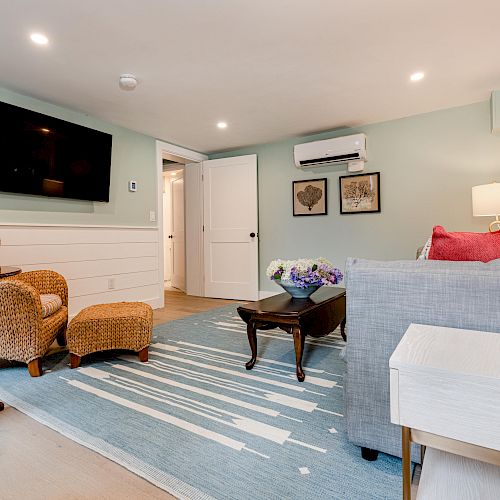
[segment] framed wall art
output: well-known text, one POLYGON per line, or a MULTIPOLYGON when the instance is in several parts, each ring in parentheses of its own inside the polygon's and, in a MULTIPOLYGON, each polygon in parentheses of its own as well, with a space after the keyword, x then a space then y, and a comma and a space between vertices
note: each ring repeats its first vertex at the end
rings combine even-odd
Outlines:
POLYGON ((340 205, 340 214, 370 213, 381 212, 380 195, 380 172, 371 173, 345 176, 339 177, 340 205))
POLYGON ((293 181, 293 216, 327 215, 327 179, 325 178, 300 181, 293 181))

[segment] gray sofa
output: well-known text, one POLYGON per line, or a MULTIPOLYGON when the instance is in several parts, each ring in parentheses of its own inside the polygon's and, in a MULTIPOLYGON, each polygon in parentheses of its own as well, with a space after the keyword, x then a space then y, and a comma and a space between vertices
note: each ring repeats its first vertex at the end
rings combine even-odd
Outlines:
MULTIPOLYGON (((496 332, 500 333, 500 259, 487 264, 476 262, 456 262, 427 260, 382 262, 348 258, 346 266, 347 313, 347 346, 345 358, 347 366, 344 382, 348 439, 362 448, 364 458, 376 459, 376 450, 401 457, 400 427, 390 424, 389 371, 389 358, 410 324, 417 323, 496 332)), ((412 452, 412 460, 420 462, 419 449, 415 446, 412 452)))

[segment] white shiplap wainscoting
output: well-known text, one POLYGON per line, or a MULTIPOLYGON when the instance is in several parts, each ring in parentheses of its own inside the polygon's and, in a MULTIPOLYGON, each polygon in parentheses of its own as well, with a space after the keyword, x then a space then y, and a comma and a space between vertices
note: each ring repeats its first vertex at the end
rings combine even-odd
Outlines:
POLYGON ((21 267, 23 271, 42 269, 49 269, 59 272, 67 279, 69 291, 69 313, 71 317, 77 314, 82 308, 93 304, 122 301, 142 301, 148 303, 154 308, 163 307, 163 283, 160 277, 158 251, 159 253, 158 231, 157 227, 83 226, 55 225, 9 225, 0 223, 0 265, 13 265, 21 267))

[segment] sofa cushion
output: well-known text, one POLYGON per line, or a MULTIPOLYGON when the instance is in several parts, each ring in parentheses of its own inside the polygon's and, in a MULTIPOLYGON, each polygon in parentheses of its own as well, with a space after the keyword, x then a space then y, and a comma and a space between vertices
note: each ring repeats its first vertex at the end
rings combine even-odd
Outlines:
POLYGON ((432 244, 429 253, 429 259, 434 260, 461 261, 475 261, 488 262, 500 258, 500 231, 484 233, 462 232, 448 232, 441 226, 436 226, 433 231, 432 240, 432 244))
POLYGON ((42 317, 45 318, 53 314, 59 310, 62 306, 62 300, 60 296, 55 294, 40 294, 40 298, 42 306, 42 317))
POLYGON ((426 260, 429 258, 429 254, 432 243, 432 237, 433 236, 429 237, 425 244, 422 248, 417 258, 419 260, 426 260))

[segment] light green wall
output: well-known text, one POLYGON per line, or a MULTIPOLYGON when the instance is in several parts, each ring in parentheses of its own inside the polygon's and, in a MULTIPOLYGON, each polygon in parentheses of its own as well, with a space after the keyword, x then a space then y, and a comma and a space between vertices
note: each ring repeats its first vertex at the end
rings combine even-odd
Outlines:
POLYGON ((265 278, 266 265, 274 258, 289 258, 325 256, 343 269, 347 256, 381 259, 413 259, 416 250, 430 235, 434 225, 442 225, 450 231, 486 231, 489 219, 473 218, 471 204, 471 186, 500 180, 500 137, 490 134, 490 101, 355 128, 339 130, 290 140, 210 155, 214 158, 256 153, 258 157, 259 211, 260 290, 275 290, 275 285, 265 278), (366 132, 368 161, 365 172, 381 171, 381 214, 339 215, 338 176, 346 174, 345 167, 329 168, 328 172, 302 172, 293 165, 293 144, 350 134, 359 132, 366 132), (292 180, 328 177, 328 216, 292 217, 292 180))
POLYGON ((19 223, 34 223, 139 226, 153 226, 157 223, 149 221, 149 210, 156 210, 157 191, 156 146, 155 139, 77 112, 31 98, 0 88, 0 101, 6 102, 108 133, 113 135, 110 195, 110 203, 51 198, 13 194, 0 193, 0 222, 19 223), (132 179, 138 181, 138 191, 134 193, 128 192, 128 181, 132 179))

